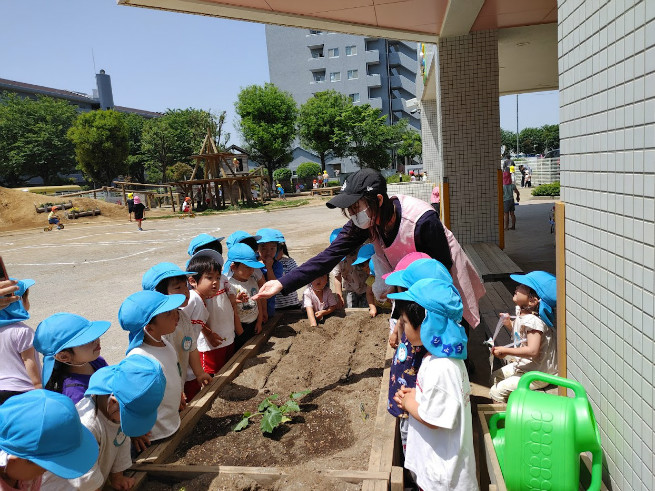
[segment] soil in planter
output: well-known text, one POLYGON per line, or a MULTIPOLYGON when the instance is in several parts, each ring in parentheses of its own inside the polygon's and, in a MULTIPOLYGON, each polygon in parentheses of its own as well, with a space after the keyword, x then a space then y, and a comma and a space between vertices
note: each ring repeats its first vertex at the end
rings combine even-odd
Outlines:
MULTIPOLYGON (((258 355, 250 359, 242 373, 221 391, 213 406, 201 419, 170 461, 181 464, 278 467, 300 466, 305 473, 314 469, 367 469, 371 447, 388 333, 388 314, 371 319, 367 312, 351 312, 340 317, 334 315, 316 328, 310 327, 306 318, 287 315, 285 321, 276 327, 270 340, 258 355), (301 412, 294 416, 292 421, 278 428, 270 435, 261 435, 258 419, 243 431, 236 433, 231 430, 241 419, 245 411, 255 412, 258 405, 266 396, 277 393, 283 403, 290 393, 311 388, 311 393, 301 400, 301 412)), ((291 475, 301 477, 300 468, 290 469, 291 475)))

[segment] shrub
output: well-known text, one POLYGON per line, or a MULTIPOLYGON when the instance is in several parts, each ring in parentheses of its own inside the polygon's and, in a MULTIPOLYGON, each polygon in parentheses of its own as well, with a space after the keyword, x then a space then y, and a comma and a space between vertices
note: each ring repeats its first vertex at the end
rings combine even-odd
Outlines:
POLYGON ((319 173, 322 173, 321 165, 314 162, 306 162, 299 165, 296 171, 298 178, 303 180, 308 179, 313 179, 317 177, 319 173))
POLYGON ((277 169, 273 172, 273 176, 274 180, 279 182, 284 185, 284 184, 289 182, 293 174, 291 170, 287 168, 281 168, 277 169))
POLYGON ((399 183, 400 181, 400 179, 398 173, 394 173, 390 175, 386 178, 387 185, 388 184, 393 183, 399 183))
POLYGON ((550 184, 543 184, 538 186, 532 190, 532 196, 560 196, 560 183, 561 182, 557 181, 550 184))

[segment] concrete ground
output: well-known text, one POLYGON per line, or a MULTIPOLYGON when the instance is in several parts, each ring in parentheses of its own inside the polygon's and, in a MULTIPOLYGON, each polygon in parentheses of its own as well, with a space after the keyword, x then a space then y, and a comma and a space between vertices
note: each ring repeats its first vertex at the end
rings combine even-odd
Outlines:
MULTIPOLYGON (((117 314, 121 303, 128 295, 141 289, 141 277, 147 269, 158 262, 169 261, 183 266, 187 259, 186 249, 191 238, 202 232, 225 237, 239 228, 253 233, 261 227, 276 227, 284 233, 292 257, 300 264, 322 250, 327 245, 331 230, 343 225, 346 220, 339 211, 329 210, 321 202, 311 206, 267 212, 255 211, 183 219, 145 220, 143 232, 137 231, 135 223, 117 222, 110 225, 69 223, 65 230, 48 232, 30 230, 2 233, 0 250, 9 274, 14 277, 35 279, 36 284, 31 291, 31 318, 28 323, 35 329, 39 322, 53 313, 65 311, 80 314, 92 320, 109 320, 113 325, 102 339, 102 355, 112 364, 123 358, 128 335, 118 325, 117 314)), ((525 270, 542 269, 554 273, 554 234, 550 234, 548 215, 552 202, 532 200, 523 193, 523 204, 516 208, 517 230, 506 232, 506 253, 525 270)))

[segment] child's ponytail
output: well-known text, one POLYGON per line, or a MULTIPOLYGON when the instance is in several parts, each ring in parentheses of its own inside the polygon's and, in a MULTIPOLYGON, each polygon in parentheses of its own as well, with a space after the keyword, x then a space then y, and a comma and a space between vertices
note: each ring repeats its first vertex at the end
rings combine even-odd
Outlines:
MULTIPOLYGON (((44 389, 55 392, 62 393, 63 389, 63 382, 70 372, 69 366, 68 365, 57 360, 55 360, 54 363, 52 373, 49 380, 46 385, 44 389)), ((67 348, 61 351, 73 354, 73 349, 67 348)))

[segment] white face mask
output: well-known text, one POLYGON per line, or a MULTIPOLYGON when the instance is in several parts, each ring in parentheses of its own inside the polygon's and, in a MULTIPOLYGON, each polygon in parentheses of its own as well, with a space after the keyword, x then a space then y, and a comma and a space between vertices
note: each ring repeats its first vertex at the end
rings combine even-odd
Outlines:
POLYGON ((368 207, 351 216, 351 219, 354 225, 362 229, 367 229, 371 226, 372 222, 372 218, 367 214, 368 207))

